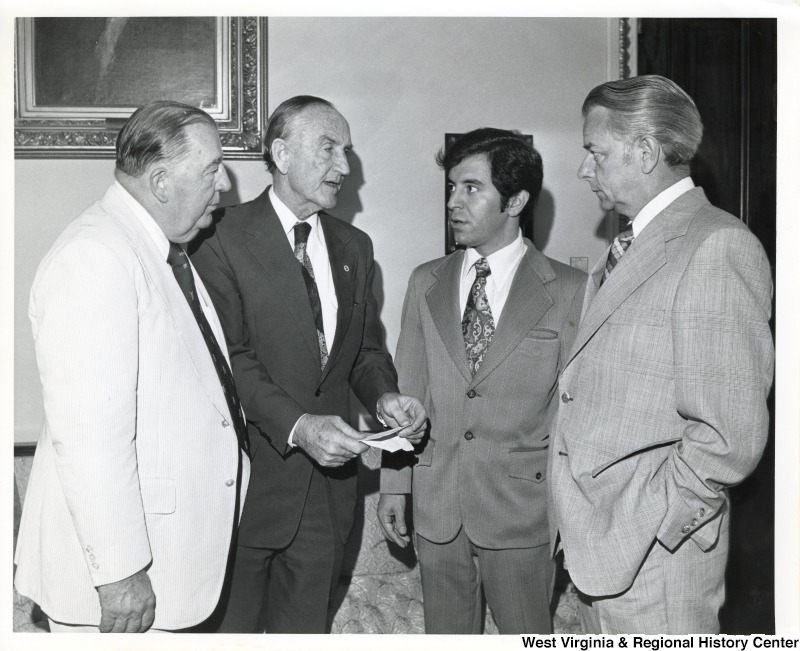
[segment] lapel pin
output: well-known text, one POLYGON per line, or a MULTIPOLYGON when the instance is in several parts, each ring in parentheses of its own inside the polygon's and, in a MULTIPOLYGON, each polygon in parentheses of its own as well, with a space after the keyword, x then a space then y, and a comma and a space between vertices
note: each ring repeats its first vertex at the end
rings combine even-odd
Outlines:
POLYGON ((343 267, 345 272, 349 272, 350 269, 348 265, 344 265, 344 267, 343 267))

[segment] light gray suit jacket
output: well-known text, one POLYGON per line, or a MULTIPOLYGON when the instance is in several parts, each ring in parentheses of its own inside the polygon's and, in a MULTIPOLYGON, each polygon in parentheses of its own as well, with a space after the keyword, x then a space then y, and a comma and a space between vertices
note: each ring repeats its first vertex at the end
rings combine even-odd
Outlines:
MULTIPOLYGON (((17 543, 15 585, 20 593, 36 601, 50 618, 63 623, 99 625, 100 609, 96 586, 121 580, 146 567, 156 596, 155 628, 180 629, 206 620, 217 604, 224 578, 234 518, 239 447, 223 391, 203 336, 169 265, 126 202, 120 186, 113 185, 103 198, 67 227, 41 263, 32 287, 29 307, 43 392, 45 419, 33 462, 17 543)), ((249 479, 249 461, 243 458, 241 498, 249 479)), ((211 302, 202 285, 197 286, 201 301, 211 302)), ((218 320, 211 318, 212 326, 222 335, 218 320)))
POLYGON ((415 531, 427 539, 439 543, 452 540, 463 526, 472 542, 491 549, 533 547, 548 542, 545 487, 549 427, 554 410, 558 370, 575 333, 586 275, 544 256, 526 239, 527 250, 514 277, 500 322, 478 373, 473 377, 468 368, 461 326, 459 290, 464 251, 423 264, 413 272, 406 296, 396 358, 400 390, 423 401, 430 417, 430 436, 415 456, 385 455, 381 478, 381 493, 413 493, 415 531))
POLYGON ((774 354, 769 324, 772 290, 770 265, 761 245, 740 220, 710 205, 700 187, 683 194, 662 212, 637 237, 602 287, 598 287, 606 257, 600 258, 589 279, 579 331, 559 382, 560 407, 551 444, 549 491, 552 502, 551 539, 559 529, 571 577, 578 588, 589 595, 612 595, 628 589, 655 539, 672 551, 682 544, 695 544, 704 550, 728 543, 718 535, 727 506, 726 488, 741 481, 756 467, 768 434, 767 396, 772 382, 774 354))

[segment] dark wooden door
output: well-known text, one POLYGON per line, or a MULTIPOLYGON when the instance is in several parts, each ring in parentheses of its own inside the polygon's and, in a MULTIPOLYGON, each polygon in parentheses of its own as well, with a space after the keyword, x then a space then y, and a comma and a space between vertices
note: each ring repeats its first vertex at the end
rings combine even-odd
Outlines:
MULTIPOLYGON (((702 186, 713 204, 741 218, 761 241, 771 262, 775 280, 776 197, 776 137, 777 27, 775 19, 640 19, 638 39, 638 74, 659 74, 675 80, 694 99, 704 123, 704 139, 691 169, 695 184, 702 186)), ((722 632, 731 634, 774 633, 774 389, 769 398, 771 418, 769 445, 757 469, 745 482, 731 490, 731 551, 726 579, 728 596, 721 615, 722 632)))

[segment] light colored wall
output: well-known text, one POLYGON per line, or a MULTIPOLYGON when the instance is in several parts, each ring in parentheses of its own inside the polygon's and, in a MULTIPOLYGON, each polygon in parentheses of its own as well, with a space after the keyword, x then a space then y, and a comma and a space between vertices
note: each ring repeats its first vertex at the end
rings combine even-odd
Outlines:
MULTIPOLYGON (((314 94, 330 99, 349 120, 354 144, 353 170, 342 193, 336 213, 372 235, 379 272, 376 284, 389 351, 395 349, 406 282, 414 266, 444 253, 444 180, 433 159, 447 132, 462 132, 483 126, 514 128, 533 135, 545 165, 544 189, 537 209, 536 244, 550 256, 568 263, 571 256, 587 256, 591 265, 606 245, 603 215, 593 194, 575 176, 582 154, 580 105, 589 89, 607 79, 610 53, 608 19, 518 18, 274 18, 269 20, 268 111, 295 94, 314 94)), ((39 261, 67 223, 100 196, 112 179, 112 160, 19 160, 15 162, 15 440, 34 441, 44 417, 27 312, 27 296, 39 261)), ((270 179, 260 161, 229 161, 228 166, 234 186, 224 203, 244 202, 259 194, 270 179)))

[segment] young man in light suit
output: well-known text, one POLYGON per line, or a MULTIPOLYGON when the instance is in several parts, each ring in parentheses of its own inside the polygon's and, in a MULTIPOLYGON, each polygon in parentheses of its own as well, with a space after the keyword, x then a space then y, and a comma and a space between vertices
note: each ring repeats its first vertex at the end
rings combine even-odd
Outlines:
POLYGON ((773 345, 769 325, 772 291, 770 266, 761 244, 740 220, 712 206, 689 176, 689 164, 703 136, 700 116, 691 98, 672 81, 653 75, 602 84, 590 92, 583 106, 585 156, 578 173, 597 195, 602 206, 632 220, 593 269, 587 287, 580 329, 559 382, 560 409, 551 444, 550 486, 554 543, 558 532, 571 578, 582 593, 581 614, 585 633, 713 633, 719 631, 718 612, 724 600, 724 576, 728 550, 729 503, 726 488, 742 481, 755 467, 766 443, 769 416, 766 403, 773 376, 773 345))
POLYGON ((544 256, 521 234, 520 221, 530 217, 542 184, 542 165, 540 156, 519 133, 484 127, 462 136, 437 160, 447 173, 449 221, 461 250, 418 267, 412 274, 406 295, 396 359, 401 391, 421 399, 430 415, 430 436, 414 455, 384 456, 378 516, 387 538, 404 547, 409 539, 405 518, 406 494, 412 493, 414 526, 422 581, 426 633, 479 633, 483 612, 482 589, 501 633, 551 633, 550 603, 553 569, 548 544, 545 484, 549 427, 555 407, 557 375, 578 323, 585 274, 544 256))
POLYGON ((249 478, 247 433, 228 367, 221 327, 208 295, 181 248, 209 223, 220 194, 230 188, 215 122, 202 110, 173 102, 157 102, 136 111, 117 137, 116 181, 102 198, 67 227, 39 266, 31 292, 29 309, 43 391, 45 421, 35 454, 17 542, 15 584, 19 592, 37 602, 49 619, 51 631, 143 632, 149 629, 176 630, 192 627, 207 619, 219 601, 234 531, 249 478))

